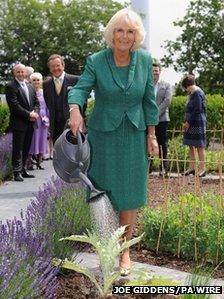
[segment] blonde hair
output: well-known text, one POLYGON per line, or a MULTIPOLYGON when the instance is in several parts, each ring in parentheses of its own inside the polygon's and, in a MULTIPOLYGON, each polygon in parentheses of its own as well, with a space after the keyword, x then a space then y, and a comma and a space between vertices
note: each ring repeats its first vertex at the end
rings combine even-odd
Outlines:
POLYGON ((64 59, 61 55, 57 54, 53 54, 48 58, 47 62, 48 68, 49 66, 50 61, 58 58, 60 59, 62 65, 64 66, 65 64, 64 59))
POLYGON ((120 10, 114 15, 112 17, 108 23, 104 31, 104 37, 108 47, 113 48, 114 46, 113 40, 114 38, 114 32, 121 22, 126 22, 128 26, 136 31, 135 36, 135 42, 133 48, 132 46, 132 50, 138 49, 142 44, 144 40, 145 36, 145 31, 141 18, 137 13, 130 9, 126 8, 120 10))
POLYGON ((43 78, 42 74, 38 72, 35 72, 31 74, 30 77, 31 80, 35 79, 39 79, 41 82, 43 79, 43 78))

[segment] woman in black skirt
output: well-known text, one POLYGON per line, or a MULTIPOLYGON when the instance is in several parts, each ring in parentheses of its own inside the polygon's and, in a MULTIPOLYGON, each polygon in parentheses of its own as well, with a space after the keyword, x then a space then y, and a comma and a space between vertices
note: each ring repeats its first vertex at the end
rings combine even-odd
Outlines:
POLYGON ((198 173, 199 177, 203 177, 206 175, 205 162, 206 133, 206 109, 205 96, 203 91, 199 87, 195 85, 195 79, 193 75, 186 75, 182 81, 182 86, 185 91, 189 94, 189 98, 186 107, 185 119, 183 125, 184 136, 183 140, 183 144, 189 146, 189 154, 190 158, 189 169, 185 173, 185 175, 195 174, 196 164, 196 154, 198 155, 199 163, 199 171, 198 173))

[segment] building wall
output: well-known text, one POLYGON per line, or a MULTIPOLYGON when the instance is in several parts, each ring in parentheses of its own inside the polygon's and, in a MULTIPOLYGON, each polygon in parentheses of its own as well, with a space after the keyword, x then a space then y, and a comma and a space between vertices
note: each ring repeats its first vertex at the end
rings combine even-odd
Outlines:
POLYGON ((131 0, 131 5, 133 9, 134 10, 142 17, 144 28, 145 26, 146 33, 146 37, 143 46, 145 49, 149 51, 150 49, 149 32, 150 32, 149 19, 149 10, 150 12, 149 5, 150 0, 131 0))

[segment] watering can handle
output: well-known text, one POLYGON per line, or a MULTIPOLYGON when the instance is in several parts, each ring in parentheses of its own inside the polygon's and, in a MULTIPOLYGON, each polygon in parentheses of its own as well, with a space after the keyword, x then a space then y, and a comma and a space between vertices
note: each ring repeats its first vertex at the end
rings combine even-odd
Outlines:
POLYGON ((78 162, 79 161, 81 160, 81 153, 83 144, 82 141, 82 135, 80 134, 82 134, 79 130, 77 133, 78 150, 76 155, 78 156, 76 157, 78 162))

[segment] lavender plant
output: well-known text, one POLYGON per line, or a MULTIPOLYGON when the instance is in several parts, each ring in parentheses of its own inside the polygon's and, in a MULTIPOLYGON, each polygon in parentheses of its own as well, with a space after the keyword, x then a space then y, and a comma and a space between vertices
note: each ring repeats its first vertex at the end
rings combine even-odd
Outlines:
POLYGON ((13 134, 10 133, 0 136, 0 181, 4 179, 8 176, 9 176, 12 169, 11 164, 11 160, 12 142, 12 135, 13 134))
POLYGON ((58 239, 71 233, 82 233, 88 225, 90 226, 88 206, 85 202, 83 189, 74 189, 74 186, 66 184, 58 178, 53 178, 40 189, 35 198, 28 207, 26 213, 21 212, 21 220, 14 219, 5 223, 7 224, 0 223, 0 299, 41 298, 47 298, 51 299, 56 298, 57 284, 57 269, 52 266, 52 257, 57 256, 62 257, 66 254, 73 254, 75 248, 69 244, 62 244, 58 239))
POLYGON ((20 220, 14 219, 4 224, 0 224, 0 298, 3 299, 31 298, 36 296, 40 296, 44 295, 44 298, 52 299, 56 297, 57 282, 56 277, 57 270, 51 265, 51 257, 45 250, 43 244, 41 235, 34 235, 30 228, 32 226, 27 226, 20 220))
POLYGON ((52 180, 45 184, 36 195, 36 197, 27 208, 26 219, 32 219, 31 225, 33 230, 38 234, 41 234, 45 244, 45 249, 54 257, 56 256, 62 258, 72 256, 75 246, 70 243, 62 244, 59 239, 73 233, 81 234, 86 231, 86 229, 90 228, 90 220, 89 207, 85 200, 85 190, 72 184, 67 184, 60 179, 52 177, 52 180))

